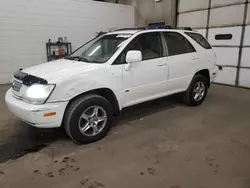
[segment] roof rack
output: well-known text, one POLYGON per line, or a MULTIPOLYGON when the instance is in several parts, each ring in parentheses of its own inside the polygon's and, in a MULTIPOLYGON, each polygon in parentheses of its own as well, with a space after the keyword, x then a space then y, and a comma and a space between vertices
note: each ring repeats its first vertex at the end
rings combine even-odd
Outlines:
POLYGON ((114 31, 118 31, 129 30, 144 30, 148 28, 142 27, 135 27, 133 28, 123 28, 114 30, 114 31))
POLYGON ((169 25, 165 25, 164 27, 156 27, 158 26, 154 27, 150 27, 152 28, 146 27, 141 27, 127 28, 122 28, 114 30, 114 31, 118 31, 131 30, 143 30, 150 29, 148 30, 159 29, 174 29, 187 30, 192 31, 192 28, 190 27, 182 27, 174 28, 169 25))
POLYGON ((164 29, 174 29, 169 25, 165 25, 164 29))
POLYGON ((180 27, 176 29, 178 29, 187 30, 192 31, 192 28, 190 27, 180 27))
POLYGON ((102 35, 108 33, 106 32, 101 31, 96 33, 96 37, 98 37, 102 35))

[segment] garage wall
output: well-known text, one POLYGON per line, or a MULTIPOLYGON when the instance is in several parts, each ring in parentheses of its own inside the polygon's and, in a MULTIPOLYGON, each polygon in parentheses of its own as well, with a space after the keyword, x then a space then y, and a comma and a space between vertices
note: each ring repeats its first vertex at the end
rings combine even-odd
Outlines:
POLYGON ((160 2, 156 2, 153 0, 118 0, 118 3, 127 5, 131 5, 135 7, 136 12, 135 13, 135 25, 139 27, 143 27, 148 25, 149 23, 156 22, 164 22, 168 25, 175 26, 176 20, 176 0, 161 0, 160 2))
POLYGON ((131 6, 97 2, 89 0, 31 0, 10 0, 6 1, 0 1, 0 84, 7 83, 11 80, 12 73, 20 68, 24 68, 47 61, 45 44, 49 38, 53 41, 57 40, 58 36, 67 36, 69 41, 71 41, 73 49, 74 49, 95 36, 97 31, 105 31, 111 28, 132 27, 134 26, 134 8, 131 6))
POLYGON ((222 66, 223 70, 219 74, 215 82, 226 84, 246 87, 250 87, 250 9, 249 2, 246 0, 179 0, 178 5, 178 21, 177 25, 180 27, 191 27, 205 36, 209 41, 215 50, 217 57, 217 64, 222 66), (224 33, 232 35, 232 38, 219 40, 215 38, 219 36, 225 37, 224 33))

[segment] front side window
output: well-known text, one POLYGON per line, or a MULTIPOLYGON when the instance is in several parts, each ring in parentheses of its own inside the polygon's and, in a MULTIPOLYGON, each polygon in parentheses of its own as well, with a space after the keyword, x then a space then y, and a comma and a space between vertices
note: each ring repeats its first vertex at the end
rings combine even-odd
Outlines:
POLYGON ((162 57, 163 55, 162 45, 161 40, 160 33, 155 32, 153 33, 148 33, 140 35, 137 39, 140 46, 141 47, 142 57, 143 60, 148 60, 162 57))
POLYGON ((123 34, 112 34, 110 35, 106 35, 83 46, 68 57, 66 58, 68 59, 72 59, 86 62, 91 63, 104 63, 110 59, 113 55, 120 47, 131 35, 123 34))
POLYGON ((126 62, 126 55, 128 51, 133 50, 137 50, 142 52, 142 59, 143 61, 157 58, 163 57, 163 51, 162 44, 161 40, 160 33, 156 32, 152 32, 148 33, 145 33, 140 35, 136 37, 132 40, 118 57, 114 63, 115 64, 125 64, 126 62))
POLYGON ((190 43, 185 37, 178 33, 172 32, 165 32, 164 35, 165 38, 167 43, 168 49, 168 55, 170 56, 183 54, 195 52, 195 50, 193 46, 190 43))

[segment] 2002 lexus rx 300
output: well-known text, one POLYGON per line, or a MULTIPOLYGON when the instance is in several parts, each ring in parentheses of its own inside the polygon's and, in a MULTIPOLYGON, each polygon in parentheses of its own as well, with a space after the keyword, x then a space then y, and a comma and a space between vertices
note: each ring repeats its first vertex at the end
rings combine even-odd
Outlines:
POLYGON ((82 143, 88 143, 96 141, 104 137, 107 133, 110 127, 113 116, 118 115, 121 110, 126 107, 147 101, 177 93, 183 93, 183 98, 186 104, 193 106, 200 105, 204 100, 211 82, 214 80, 218 72, 215 54, 206 39, 197 32, 184 30, 162 29, 144 29, 140 30, 121 30, 108 33, 101 36, 84 45, 72 54, 66 58, 42 64, 19 71, 15 72, 13 76, 12 88, 7 91, 5 99, 9 110, 24 121, 33 126, 41 128, 51 128, 63 126, 68 134, 74 141, 82 143))

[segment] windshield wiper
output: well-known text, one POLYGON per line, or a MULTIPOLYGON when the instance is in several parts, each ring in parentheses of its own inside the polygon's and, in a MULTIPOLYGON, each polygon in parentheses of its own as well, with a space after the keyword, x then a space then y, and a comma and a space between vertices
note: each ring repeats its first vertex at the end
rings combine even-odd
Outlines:
POLYGON ((65 57, 65 59, 74 60, 82 61, 87 62, 88 62, 90 61, 86 58, 79 56, 67 56, 69 57, 65 57))
POLYGON ((89 61, 91 63, 100 63, 98 64, 102 63, 103 63, 103 62, 95 60, 89 61))
POLYGON ((70 60, 74 60, 81 61, 91 63, 99 63, 99 64, 104 62, 100 61, 94 60, 89 60, 86 58, 79 56, 69 56, 64 58, 70 60))

